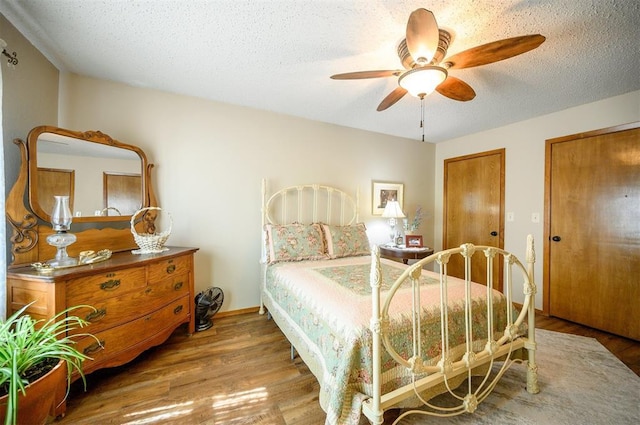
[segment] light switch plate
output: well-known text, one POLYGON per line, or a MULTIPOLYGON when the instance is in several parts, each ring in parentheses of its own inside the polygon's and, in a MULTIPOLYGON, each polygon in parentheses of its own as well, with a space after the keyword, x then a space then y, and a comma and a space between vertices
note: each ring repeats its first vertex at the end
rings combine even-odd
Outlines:
POLYGON ((514 212, 507 212, 506 216, 506 220, 509 222, 513 222, 514 220, 514 212))

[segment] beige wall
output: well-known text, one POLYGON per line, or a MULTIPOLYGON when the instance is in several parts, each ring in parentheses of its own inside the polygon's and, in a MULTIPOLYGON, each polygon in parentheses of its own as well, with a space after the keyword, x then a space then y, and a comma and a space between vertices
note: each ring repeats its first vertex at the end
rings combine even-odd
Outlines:
POLYGON ((57 110, 58 94, 58 70, 31 44, 20 33, 4 16, 0 14, 0 37, 8 43, 7 49, 12 52, 16 50, 19 63, 13 68, 7 67, 4 58, 0 63, 3 67, 2 77, 3 81, 3 103, 2 130, 5 165, 6 194, 10 189, 17 176, 20 162, 19 151, 12 141, 17 138, 26 139, 29 130, 37 125, 49 124, 56 125, 58 118, 57 110))
MULTIPOLYGON (((29 130, 39 124, 53 124, 57 123, 58 70, 31 44, 21 34, 4 16, 0 14, 0 38, 6 41, 8 51, 17 53, 19 63, 15 68, 7 67, 5 57, 0 62, 2 69, 2 103, 2 122, 0 126, 0 139, 2 144, 4 165, 4 191, 0 199, 3 203, 17 177, 20 163, 19 150, 12 141, 17 138, 25 139, 29 130)), ((12 235, 12 229, 6 226, 6 219, 2 223, 6 232, 0 232, 0 239, 4 239, 6 250, 0 250, 0 267, 4 268, 12 259, 9 240, 12 235)), ((0 272, 0 318, 5 318, 5 274, 0 272)), ((4 209, 0 208, 1 216, 4 216, 4 209)))
MULTIPOLYGON (((174 224, 169 244, 200 247, 196 257, 196 286, 198 291, 212 285, 221 287, 225 293, 224 311, 257 306, 259 302, 261 212, 261 178, 267 178, 270 190, 303 182, 333 185, 347 191, 360 190, 360 219, 366 223, 372 242, 387 242, 388 233, 385 220, 371 215, 371 180, 404 182, 405 211, 411 213, 421 204, 432 217, 435 145, 428 143, 388 136, 262 111, 72 75, 63 75, 60 88, 60 127, 78 130, 100 130, 121 141, 140 146, 155 165, 154 176, 160 205, 171 213, 174 224)), ((433 227, 431 219, 423 226, 426 243, 431 244, 433 235, 425 230, 433 227)))
MULTIPOLYGON (((526 244, 526 236, 532 233, 536 242, 537 258, 535 273, 539 291, 536 296, 536 307, 542 309, 542 264, 544 193, 545 141, 549 139, 623 124, 640 120, 640 90, 631 93, 588 104, 506 126, 441 143, 436 146, 435 175, 435 224, 434 243, 437 250, 442 248, 443 200, 443 163, 445 159, 501 148, 506 148, 505 212, 514 212, 514 222, 505 222, 505 249, 514 253, 523 260, 526 244), (540 213, 540 223, 531 223, 531 213, 540 213)), ((522 288, 516 288, 521 300, 522 288)))

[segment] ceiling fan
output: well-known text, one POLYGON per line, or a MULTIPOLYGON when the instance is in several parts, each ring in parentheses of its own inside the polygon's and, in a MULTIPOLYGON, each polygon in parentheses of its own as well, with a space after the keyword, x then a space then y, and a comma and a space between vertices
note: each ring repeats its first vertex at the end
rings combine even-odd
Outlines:
POLYGON ((545 41, 545 37, 539 34, 521 36, 495 41, 466 50, 447 58, 443 61, 451 40, 451 33, 443 29, 439 29, 435 17, 431 11, 421 8, 412 12, 407 23, 406 38, 399 43, 397 53, 405 70, 378 70, 353 72, 331 75, 331 79, 346 80, 398 76, 398 87, 386 96, 378 106, 377 111, 384 111, 401 99, 407 92, 422 99, 434 91, 454 100, 463 101, 472 100, 476 94, 472 87, 463 81, 449 74, 447 70, 475 67, 504 60, 537 48, 545 41))

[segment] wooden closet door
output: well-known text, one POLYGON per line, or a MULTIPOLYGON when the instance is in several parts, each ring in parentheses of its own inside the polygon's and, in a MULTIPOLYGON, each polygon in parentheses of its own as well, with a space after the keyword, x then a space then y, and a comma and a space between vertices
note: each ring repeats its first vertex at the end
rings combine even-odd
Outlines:
POLYGON ((69 206, 72 212, 74 211, 75 175, 75 170, 60 169, 37 167, 38 178, 37 199, 43 211, 51 214, 54 204, 54 195, 69 196, 69 206))
POLYGON ((547 217, 545 251, 548 267, 545 274, 544 294, 548 296, 548 310, 551 315, 640 341, 640 130, 636 123, 635 128, 620 128, 576 135, 547 141, 547 217))
POLYGON ((133 215, 142 205, 142 180, 140 175, 134 174, 103 172, 104 204, 105 208, 114 208, 118 211, 112 210, 107 210, 105 215, 111 216, 124 215, 133 215))
MULTIPOLYGON (((443 244, 445 249, 458 247, 464 243, 493 246, 503 248, 504 242, 503 234, 504 224, 504 175, 505 149, 491 151, 444 160, 444 227, 443 244)), ((486 261, 484 256, 475 256, 472 265, 472 281, 486 284, 486 261)), ((454 276, 464 278, 464 263, 461 256, 454 256, 449 263, 449 272, 454 276)), ((495 261, 493 275, 498 278, 498 289, 502 289, 502 262, 495 261)))

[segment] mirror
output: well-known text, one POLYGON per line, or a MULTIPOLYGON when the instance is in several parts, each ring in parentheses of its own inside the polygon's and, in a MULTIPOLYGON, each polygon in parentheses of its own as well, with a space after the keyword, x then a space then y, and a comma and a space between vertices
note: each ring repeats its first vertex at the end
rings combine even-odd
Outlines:
POLYGON ((146 156, 142 150, 135 146, 124 144, 99 131, 78 132, 49 126, 41 126, 33 129, 28 136, 29 170, 29 202, 34 213, 42 220, 50 222, 50 215, 53 204, 53 195, 68 195, 74 222, 128 221, 138 209, 149 206, 149 183, 146 177, 148 166, 146 156))

